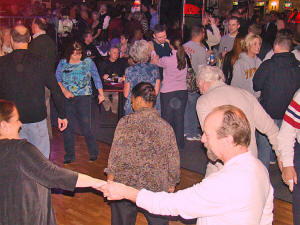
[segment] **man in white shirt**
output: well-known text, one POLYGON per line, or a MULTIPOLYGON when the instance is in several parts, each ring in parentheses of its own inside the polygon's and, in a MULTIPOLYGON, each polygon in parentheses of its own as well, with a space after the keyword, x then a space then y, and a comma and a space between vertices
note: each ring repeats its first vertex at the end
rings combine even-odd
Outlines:
POLYGON ((187 219, 198 218, 197 225, 271 225, 273 218, 273 189, 270 183, 269 176, 267 170, 259 160, 252 156, 248 149, 251 137, 251 128, 245 114, 238 108, 231 105, 224 105, 214 109, 207 117, 204 124, 204 132, 202 137, 202 141, 206 147, 211 151, 224 163, 224 167, 219 171, 211 175, 192 187, 173 193, 160 192, 156 193, 144 189, 138 190, 119 183, 109 182, 100 188, 109 200, 116 200, 125 198, 135 202, 140 207, 145 209, 154 214, 180 216, 187 219))

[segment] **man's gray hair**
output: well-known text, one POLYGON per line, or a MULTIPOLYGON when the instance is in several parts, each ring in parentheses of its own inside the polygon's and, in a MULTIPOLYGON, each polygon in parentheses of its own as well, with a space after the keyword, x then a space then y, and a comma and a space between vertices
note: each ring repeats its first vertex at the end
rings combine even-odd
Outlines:
POLYGON ((225 77, 221 69, 215 66, 204 65, 200 65, 198 68, 198 73, 197 71, 196 78, 197 84, 199 84, 201 79, 207 82, 216 81, 221 81, 225 82, 225 77))
POLYGON ((144 63, 148 61, 150 56, 150 48, 148 42, 144 40, 139 40, 141 41, 135 41, 133 45, 132 45, 130 49, 129 54, 136 63, 144 63))

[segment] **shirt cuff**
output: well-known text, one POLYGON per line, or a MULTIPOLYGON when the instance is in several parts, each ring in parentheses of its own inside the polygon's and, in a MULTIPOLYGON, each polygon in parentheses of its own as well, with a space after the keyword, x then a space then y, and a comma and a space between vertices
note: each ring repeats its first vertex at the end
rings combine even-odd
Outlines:
POLYGON ((145 189, 141 189, 138 194, 137 196, 136 203, 137 206, 143 208, 143 205, 146 205, 142 203, 148 202, 147 201, 147 192, 150 192, 145 189))

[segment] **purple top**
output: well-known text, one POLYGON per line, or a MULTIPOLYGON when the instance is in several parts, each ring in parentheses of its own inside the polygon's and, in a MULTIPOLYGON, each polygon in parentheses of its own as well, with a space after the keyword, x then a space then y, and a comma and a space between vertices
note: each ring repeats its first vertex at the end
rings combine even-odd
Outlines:
POLYGON ((158 66, 163 68, 163 77, 162 86, 160 92, 164 93, 181 90, 187 90, 186 82, 187 68, 187 67, 181 70, 178 70, 177 65, 177 63, 176 50, 173 50, 171 56, 166 56, 159 59, 157 64, 158 66))

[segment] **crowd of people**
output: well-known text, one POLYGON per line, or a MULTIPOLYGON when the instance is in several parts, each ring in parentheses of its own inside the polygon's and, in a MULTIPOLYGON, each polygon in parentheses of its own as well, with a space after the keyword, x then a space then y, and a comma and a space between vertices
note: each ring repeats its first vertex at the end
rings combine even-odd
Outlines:
POLYGON ((286 14, 268 13, 262 21, 258 15, 248 19, 246 7, 233 9, 223 20, 208 10, 199 22, 185 31, 189 33, 184 35, 175 23, 159 24, 156 5, 141 4, 141 11, 131 12, 129 7, 120 5, 111 8, 105 4, 92 6, 85 4, 64 5, 57 3, 55 9, 51 11, 36 3, 22 14, 13 3, 7 16, 25 16, 15 21, 12 27, 1 27, 0 58, 0 189, 10 191, 0 193, 0 224, 56 224, 48 189, 55 187, 71 190, 77 187, 91 186, 101 191, 111 200, 122 200, 111 203, 112 225, 131 225, 135 223, 137 211, 142 210, 149 224, 168 224, 168 218, 154 214, 198 218, 198 224, 272 224, 273 214, 273 191, 268 174, 269 164, 278 162, 283 180, 293 193, 294 225, 300 224, 300 185, 298 181, 300 170, 299 158, 300 128, 299 122, 300 114, 299 98, 300 78, 300 47, 299 42, 300 24, 288 24, 286 14), (117 124, 106 170, 107 178, 106 182, 54 166, 49 160, 52 131, 50 119, 50 95, 58 112, 58 127, 63 136, 65 153, 64 165, 76 161, 73 117, 77 120, 88 147, 90 162, 95 162, 99 155, 99 148, 94 134, 91 129, 91 102, 95 97, 105 110, 117 114, 118 94, 103 92, 103 82, 116 80, 124 82, 124 115, 117 124), (180 152, 184 151, 185 141, 201 141, 205 144, 209 160, 204 181, 190 188, 173 193, 180 179, 180 152), (27 189, 35 184, 36 193, 27 189))

